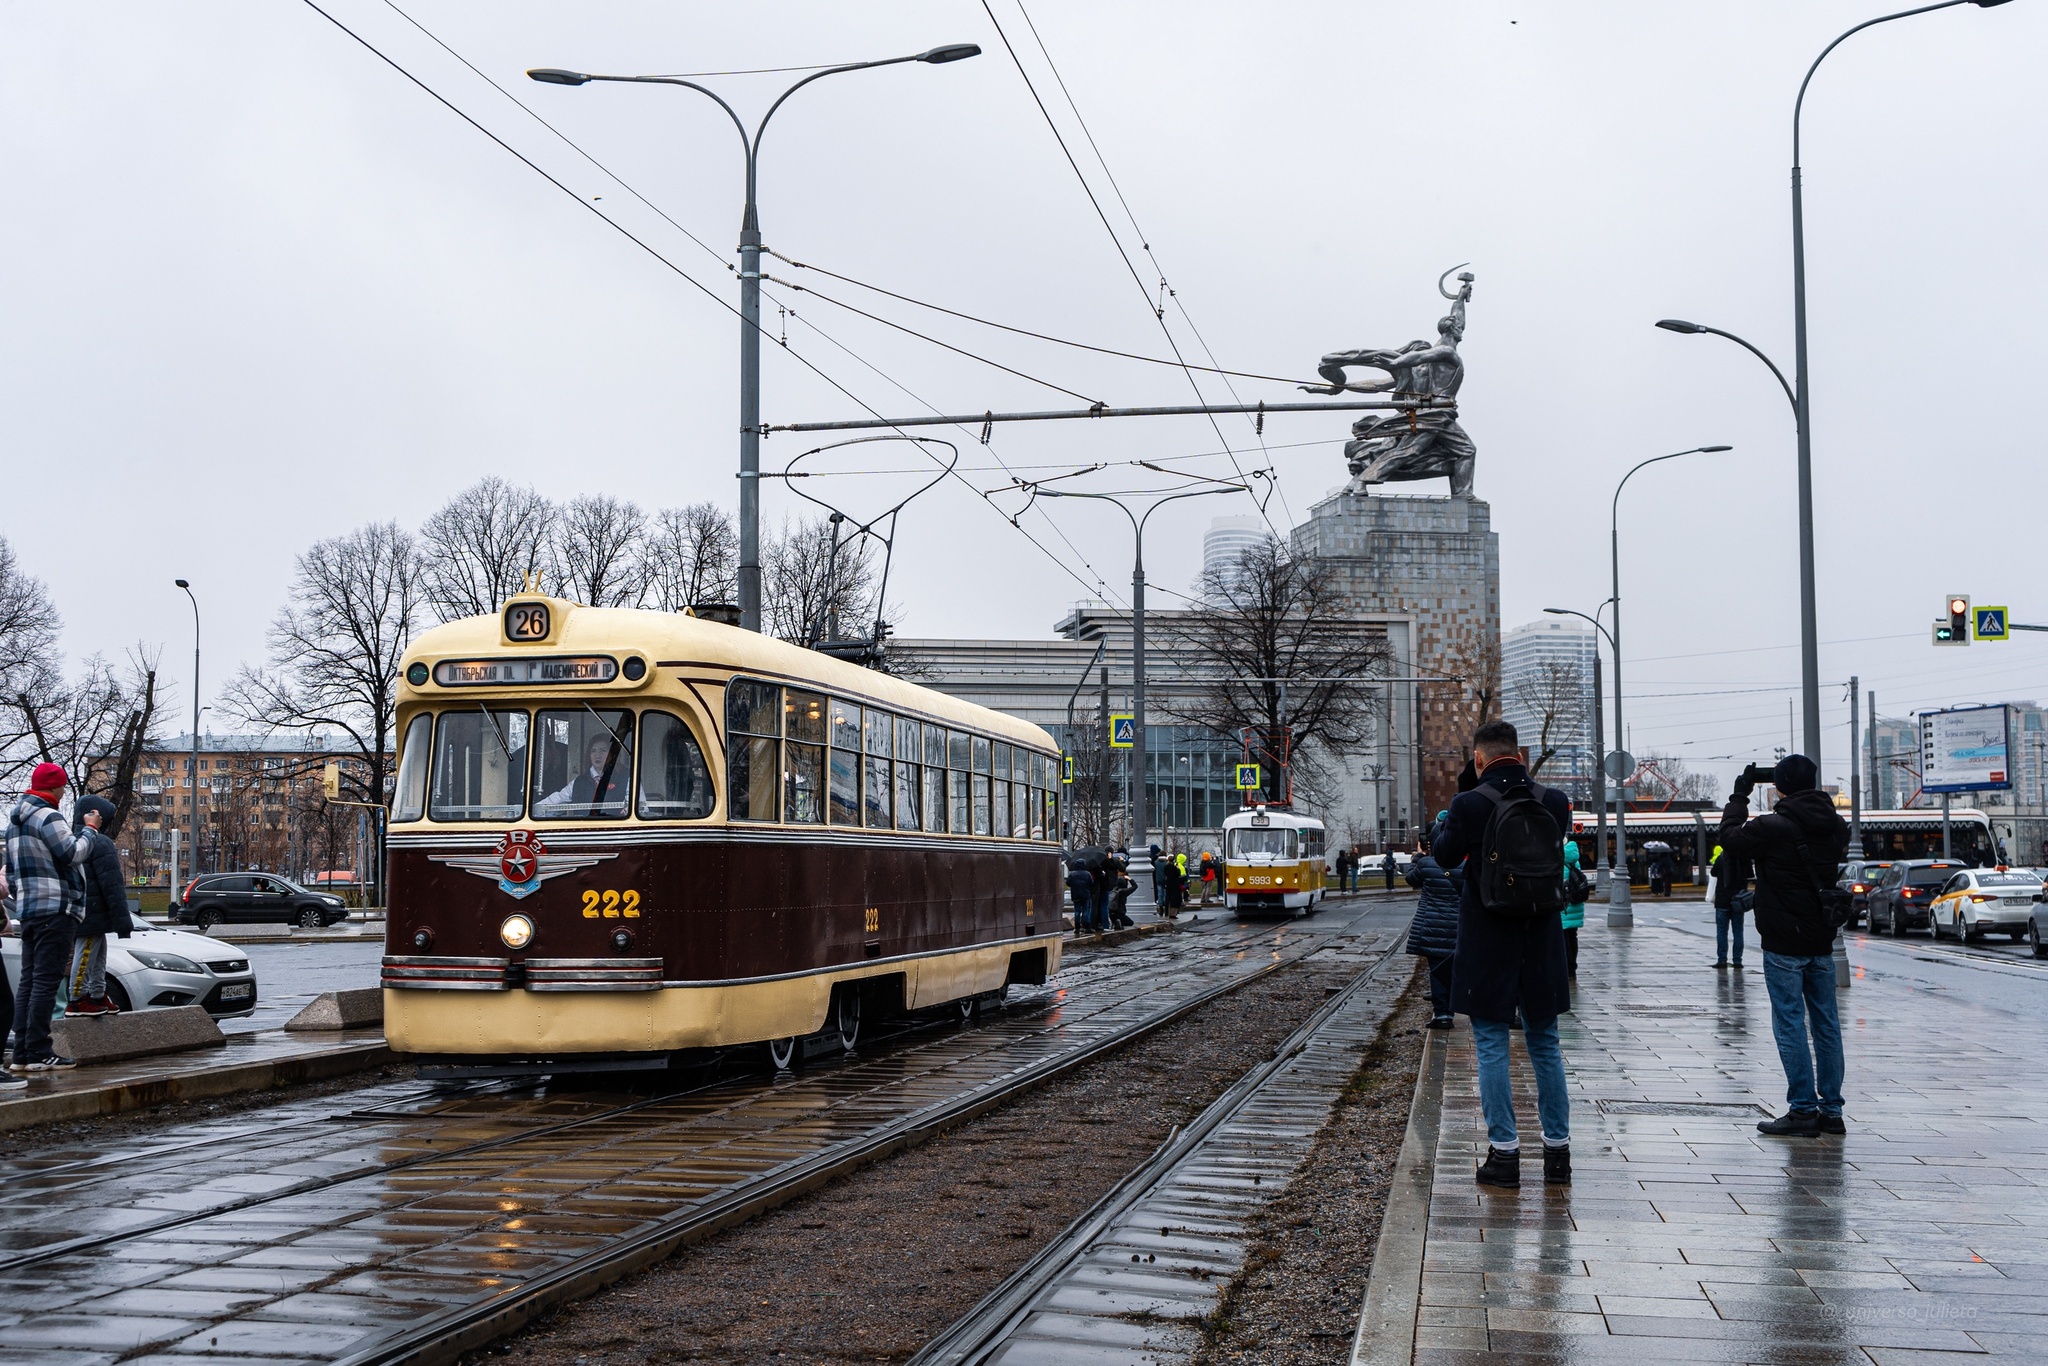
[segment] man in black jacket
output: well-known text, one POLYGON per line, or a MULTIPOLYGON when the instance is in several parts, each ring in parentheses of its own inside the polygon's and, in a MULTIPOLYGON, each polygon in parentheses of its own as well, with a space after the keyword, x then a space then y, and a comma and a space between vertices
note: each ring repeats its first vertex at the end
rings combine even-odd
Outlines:
POLYGON ((106 989, 107 936, 110 932, 126 939, 134 930, 127 903, 127 887, 116 844, 101 829, 116 811, 112 802, 103 797, 87 794, 74 803, 84 836, 92 845, 84 867, 85 913, 74 936, 67 1017, 119 1013, 106 989))
POLYGON ((1556 1017, 1570 1007, 1564 933, 1559 909, 1527 917, 1486 910, 1475 863, 1497 804, 1487 790, 1531 789, 1558 828, 1557 878, 1563 883, 1562 840, 1571 827, 1571 805, 1563 792, 1536 786, 1529 775, 1513 725, 1495 720, 1474 732, 1475 783, 1453 799, 1432 847, 1435 860, 1445 869, 1463 868, 1463 879, 1453 966, 1452 1007, 1471 1017, 1482 1105, 1488 1128, 1490 1151, 1475 1177, 1482 1185, 1519 1186, 1519 1149, 1509 1072, 1509 1034, 1518 1009, 1522 1017, 1524 1041, 1536 1079, 1544 1143, 1544 1179, 1553 1185, 1570 1182, 1568 1096, 1556 1017))
POLYGON ((1766 1134, 1800 1136, 1843 1133, 1843 1058, 1832 951, 1836 930, 1827 923, 1819 888, 1834 883, 1839 862, 1847 853, 1848 829, 1829 796, 1816 788, 1818 769, 1809 757, 1793 754, 1777 762, 1771 781, 1781 795, 1774 811, 1750 820, 1747 812, 1754 783, 1747 771, 1737 779, 1716 836, 1728 856, 1752 864, 1755 879, 1754 916, 1762 947, 1775 1039, 1788 1082, 1788 1114, 1757 1125, 1766 1134))

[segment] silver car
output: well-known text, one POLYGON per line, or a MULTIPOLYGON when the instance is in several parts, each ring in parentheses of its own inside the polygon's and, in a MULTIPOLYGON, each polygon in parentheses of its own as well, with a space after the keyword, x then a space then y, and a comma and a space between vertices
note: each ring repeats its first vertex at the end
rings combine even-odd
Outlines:
POLYGON ((1954 874, 1941 889, 1929 907, 1930 934, 1938 941, 1946 931, 1964 943, 1992 932, 2006 934, 2016 940, 2028 934, 2031 914, 2043 894, 2043 883, 2035 873, 2020 869, 1970 869, 1954 874))
MULTIPOLYGON (((126 939, 108 935, 107 990, 110 998, 123 1012, 199 1004, 219 1020, 253 1014, 259 998, 256 977, 245 951, 237 946, 188 931, 155 927, 137 918, 135 932, 126 939)), ((11 932, 0 940, 0 956, 10 987, 19 987, 21 941, 11 932)))

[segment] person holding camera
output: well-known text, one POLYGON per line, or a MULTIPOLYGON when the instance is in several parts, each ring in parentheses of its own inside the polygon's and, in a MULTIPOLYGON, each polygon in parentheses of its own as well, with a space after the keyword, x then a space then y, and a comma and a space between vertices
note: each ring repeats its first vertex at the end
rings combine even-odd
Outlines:
POLYGON ((1749 864, 1755 879, 1753 912, 1762 947, 1774 1036, 1787 1079, 1787 1114, 1756 1125, 1765 1134, 1792 1136, 1845 1133, 1842 1092, 1844 1067, 1832 952, 1836 931, 1848 918, 1847 898, 1835 885, 1837 867, 1846 853, 1850 832, 1828 794, 1817 789, 1818 769, 1812 758, 1791 753, 1770 769, 1750 764, 1737 779, 1716 835, 1726 857, 1749 864), (1749 797, 1760 780, 1768 780, 1780 795, 1774 811, 1749 819, 1749 797))

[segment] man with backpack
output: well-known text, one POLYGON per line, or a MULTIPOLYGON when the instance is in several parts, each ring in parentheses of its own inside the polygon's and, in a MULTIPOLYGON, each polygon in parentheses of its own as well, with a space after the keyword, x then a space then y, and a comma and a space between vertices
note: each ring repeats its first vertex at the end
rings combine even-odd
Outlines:
POLYGON ((1517 1010, 1536 1083, 1543 1136, 1543 1180, 1554 1185, 1570 1183, 1568 1096, 1556 1018, 1571 1007, 1561 913, 1567 901, 1563 843, 1571 824, 1571 804, 1562 792, 1536 785, 1529 776, 1513 725, 1493 720, 1474 732, 1473 786, 1454 797, 1433 851, 1444 868, 1464 868, 1452 984, 1452 1007, 1471 1018, 1489 1149, 1474 1178, 1482 1185, 1518 1188, 1520 1151, 1509 1071, 1509 1037, 1517 1010))
POLYGON ((1788 1083, 1788 1113, 1756 1125, 1764 1134, 1805 1137, 1846 1132, 1842 1116, 1844 1067, 1832 951, 1837 930, 1850 918, 1849 896, 1836 886, 1836 868, 1846 854, 1849 831, 1829 795, 1817 789, 1818 769, 1811 758, 1793 753, 1777 762, 1769 777, 1780 796, 1774 811, 1749 820, 1749 800, 1759 774, 1754 764, 1738 776, 1716 835, 1728 858, 1750 864, 1755 880, 1753 911, 1762 947, 1774 1036, 1788 1083))

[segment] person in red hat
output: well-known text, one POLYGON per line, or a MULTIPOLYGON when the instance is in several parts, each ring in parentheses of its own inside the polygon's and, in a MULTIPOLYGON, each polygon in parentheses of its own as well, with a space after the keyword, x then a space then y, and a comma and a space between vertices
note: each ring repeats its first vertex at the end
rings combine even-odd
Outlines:
POLYGON ((30 786, 9 812, 5 827, 5 872, 15 897, 21 949, 14 1022, 15 1050, 8 1069, 13 1072, 39 1072, 75 1068, 75 1061, 54 1054, 50 1025, 59 983, 69 970, 74 931, 85 910, 82 867, 93 849, 89 838, 73 832, 58 806, 69 775, 58 763, 41 763, 32 770, 30 786))

